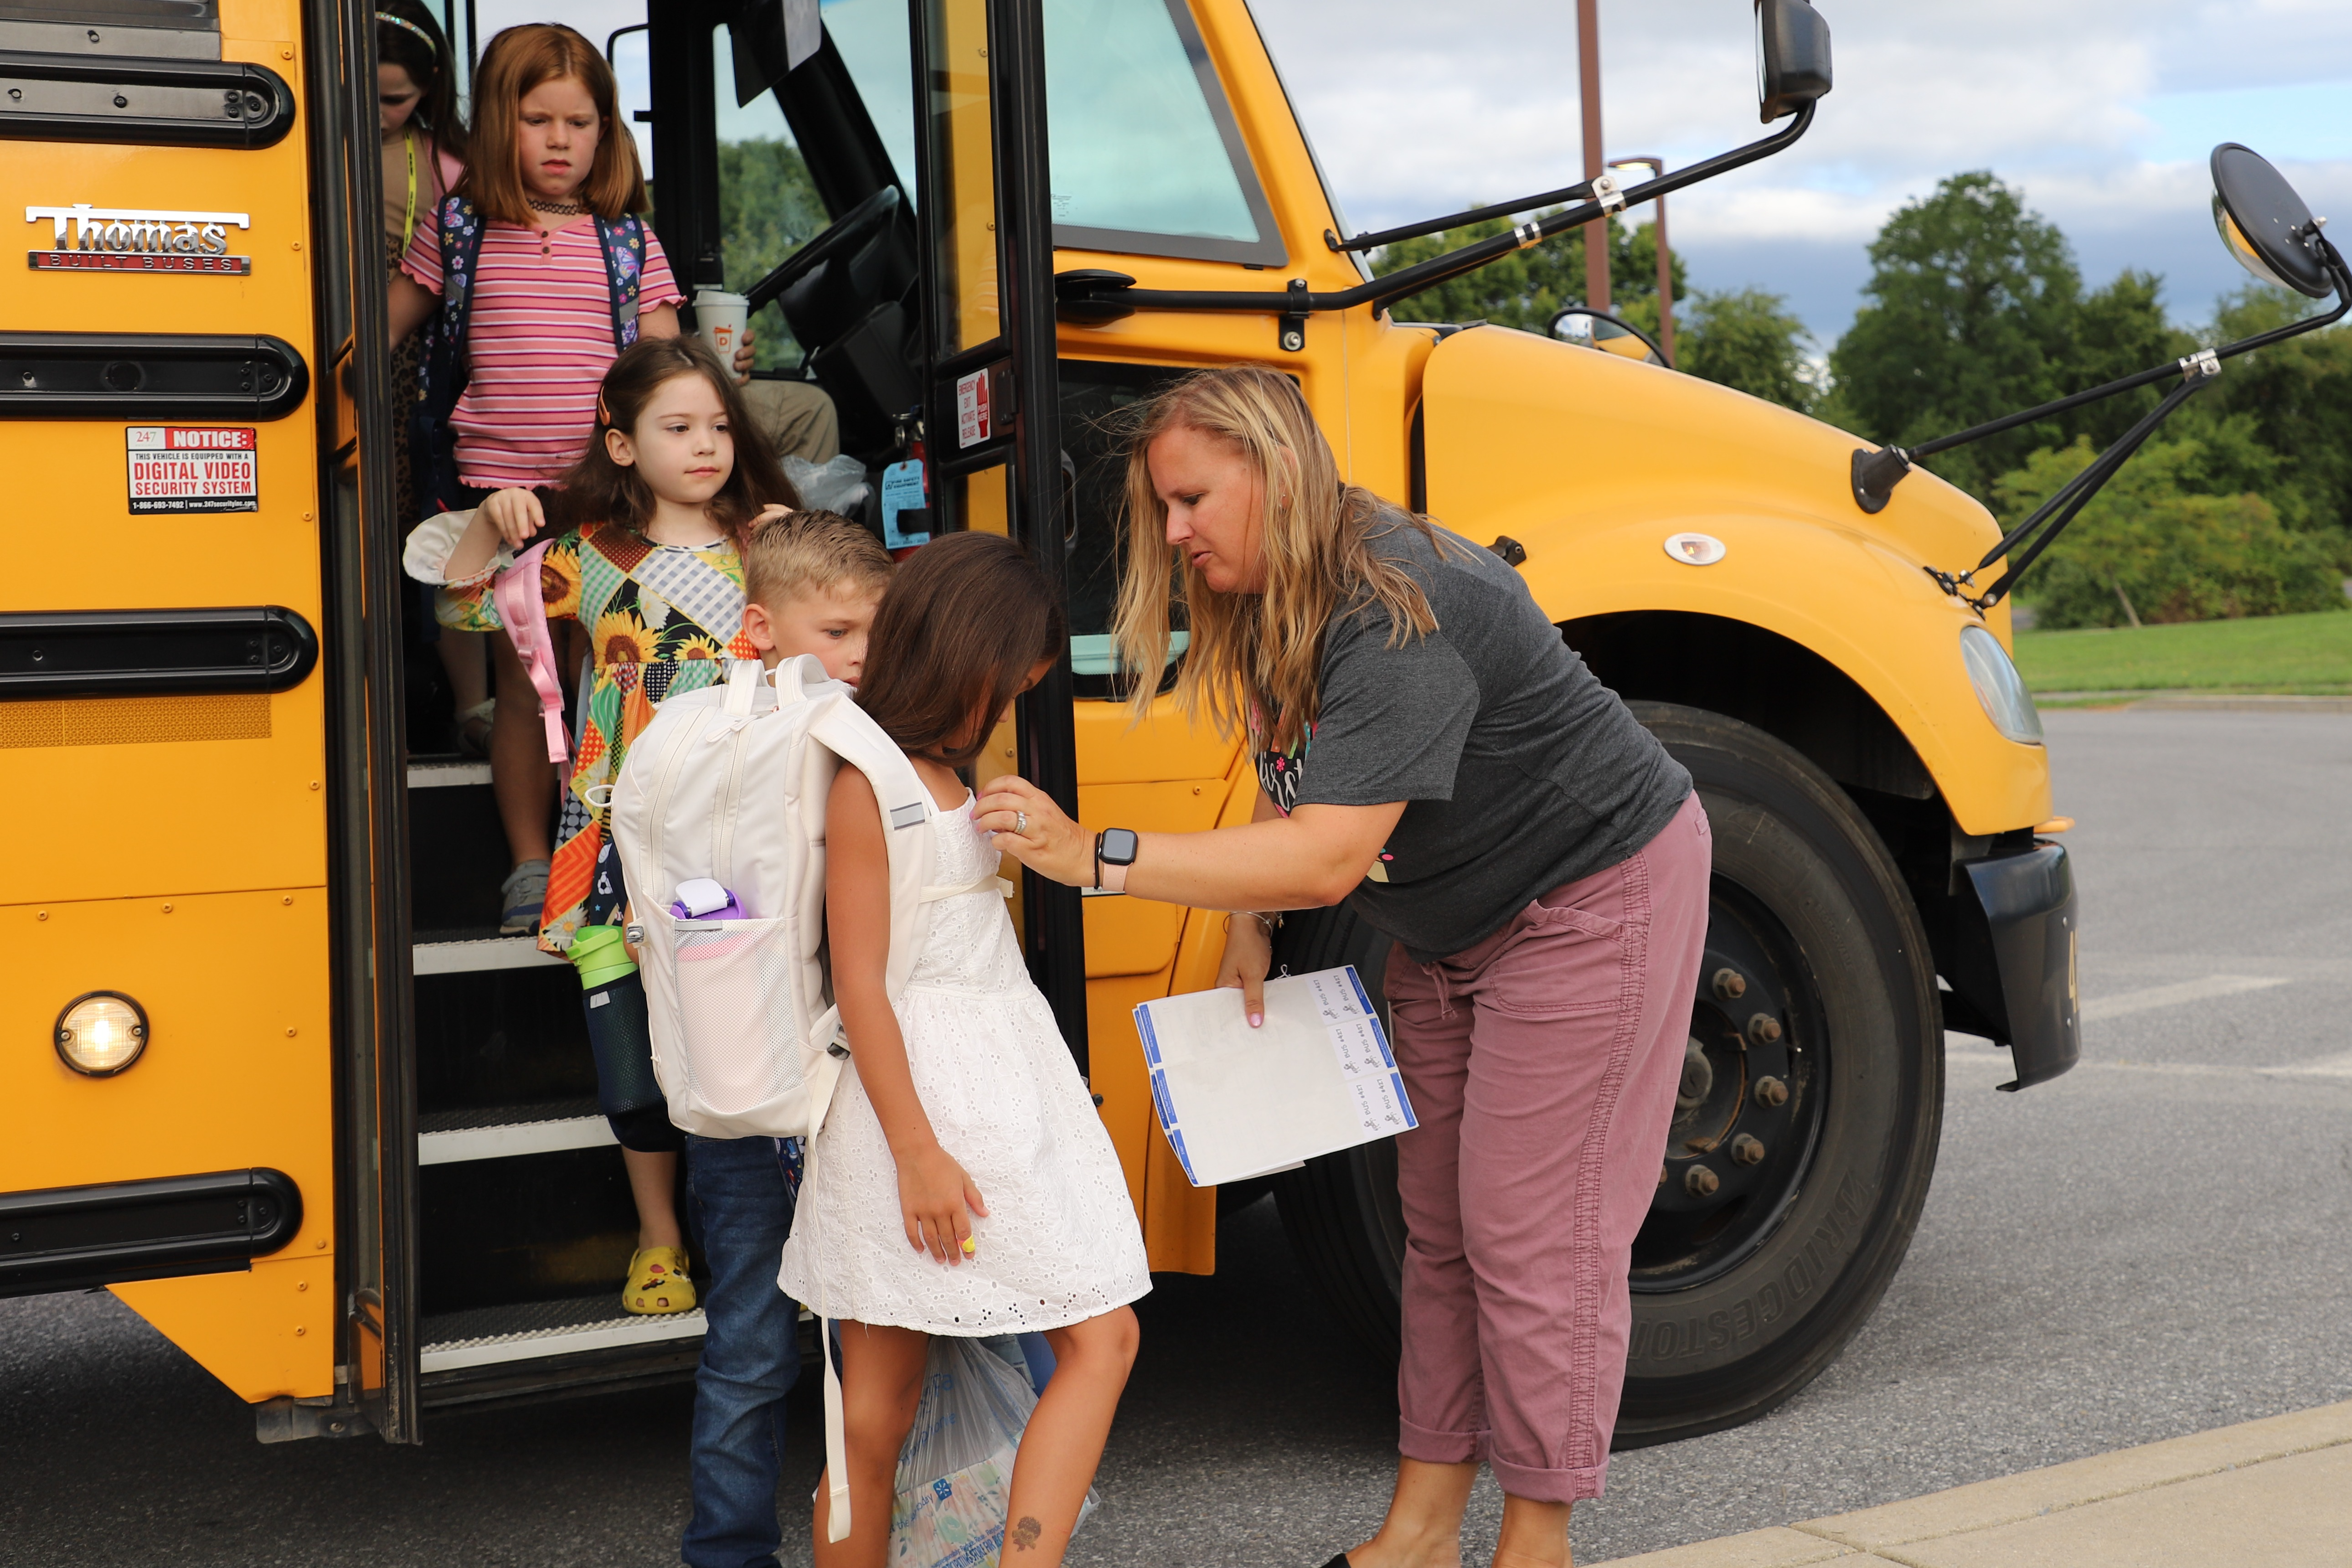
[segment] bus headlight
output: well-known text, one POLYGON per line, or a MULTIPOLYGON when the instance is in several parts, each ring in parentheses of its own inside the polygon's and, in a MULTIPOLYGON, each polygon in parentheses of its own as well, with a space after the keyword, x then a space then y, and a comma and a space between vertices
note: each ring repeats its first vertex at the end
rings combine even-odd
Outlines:
POLYGON ((73 1070, 92 1077, 114 1076, 130 1068, 144 1051, 149 1033, 146 1016, 135 1000, 114 992, 93 992, 73 1000, 59 1016, 53 1035, 58 1057, 73 1070))
POLYGON ((2029 690, 1999 639, 1984 627, 1972 625, 1963 628, 1960 637, 1963 658, 1976 694, 1992 724, 2005 738, 2021 744, 2043 744, 2042 726, 2029 690))

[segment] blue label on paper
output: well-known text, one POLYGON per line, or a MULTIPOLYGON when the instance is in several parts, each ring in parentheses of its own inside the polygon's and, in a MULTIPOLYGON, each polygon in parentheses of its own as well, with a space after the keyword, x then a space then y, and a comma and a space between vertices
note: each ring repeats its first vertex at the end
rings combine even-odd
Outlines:
POLYGON ((1160 1065, 1160 1058, 1157 1048, 1155 1036, 1147 1005, 1138 1005, 1134 1012, 1143 1047, 1149 1062, 1155 1068, 1160 1065))
POLYGON ((1364 1013, 1376 1018, 1377 1013, 1370 1001, 1359 974, 1353 964, 1348 964, 1343 970, 1359 1000, 1364 1013))
POLYGON ((1392 1074, 1392 1080, 1396 1100, 1408 1129, 1417 1129, 1418 1124, 1417 1118, 1413 1110, 1401 1074, 1392 1074))
POLYGON ((1194 1173, 1181 1132, 1171 1127, 1167 1130, 1167 1136, 1188 1178, 1196 1186, 1200 1184, 1194 1173))
POLYGON ((923 510, 928 503, 921 460, 909 459, 888 465, 883 471, 881 491, 884 543, 892 550, 928 544, 931 536, 927 528, 909 532, 900 529, 898 519, 900 511, 923 510))
POLYGON ((1177 1119, 1165 1085, 1164 1073, 1154 1070, 1150 1078, 1154 1099, 1163 1127, 1172 1132, 1177 1124, 1177 1119))

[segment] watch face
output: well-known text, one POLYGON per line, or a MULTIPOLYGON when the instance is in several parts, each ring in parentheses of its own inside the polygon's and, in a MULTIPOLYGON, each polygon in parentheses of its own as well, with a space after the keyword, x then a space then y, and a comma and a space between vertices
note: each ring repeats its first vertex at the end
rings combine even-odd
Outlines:
POLYGON ((1102 858, 1108 863, 1118 865, 1131 865, 1136 857, 1139 842, 1137 834, 1132 830, 1121 828, 1107 829, 1103 836, 1102 858))

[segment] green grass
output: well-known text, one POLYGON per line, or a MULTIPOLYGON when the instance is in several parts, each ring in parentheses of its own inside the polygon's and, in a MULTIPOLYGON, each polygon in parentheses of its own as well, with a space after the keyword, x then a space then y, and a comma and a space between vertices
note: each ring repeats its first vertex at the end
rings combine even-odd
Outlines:
POLYGON ((2017 664, 2032 691, 2096 692, 2159 689, 2201 689, 2274 693, 2335 694, 2352 691, 2352 613, 2319 612, 2254 618, 2124 628, 2020 632, 2015 638, 2017 664))

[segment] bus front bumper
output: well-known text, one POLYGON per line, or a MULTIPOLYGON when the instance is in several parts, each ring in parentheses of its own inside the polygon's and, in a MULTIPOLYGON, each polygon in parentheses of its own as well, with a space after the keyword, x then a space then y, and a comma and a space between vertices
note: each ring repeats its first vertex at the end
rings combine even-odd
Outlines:
POLYGON ((2055 1079, 2075 1065, 2080 1054, 2076 966, 2076 896, 2066 850, 2058 843, 2037 839, 2028 849, 1957 863, 1959 885, 1953 900, 1965 957, 1950 978, 1978 1016, 1993 1026, 1996 1040, 2011 1047, 2016 1079, 2000 1087, 2011 1091, 2055 1079))

